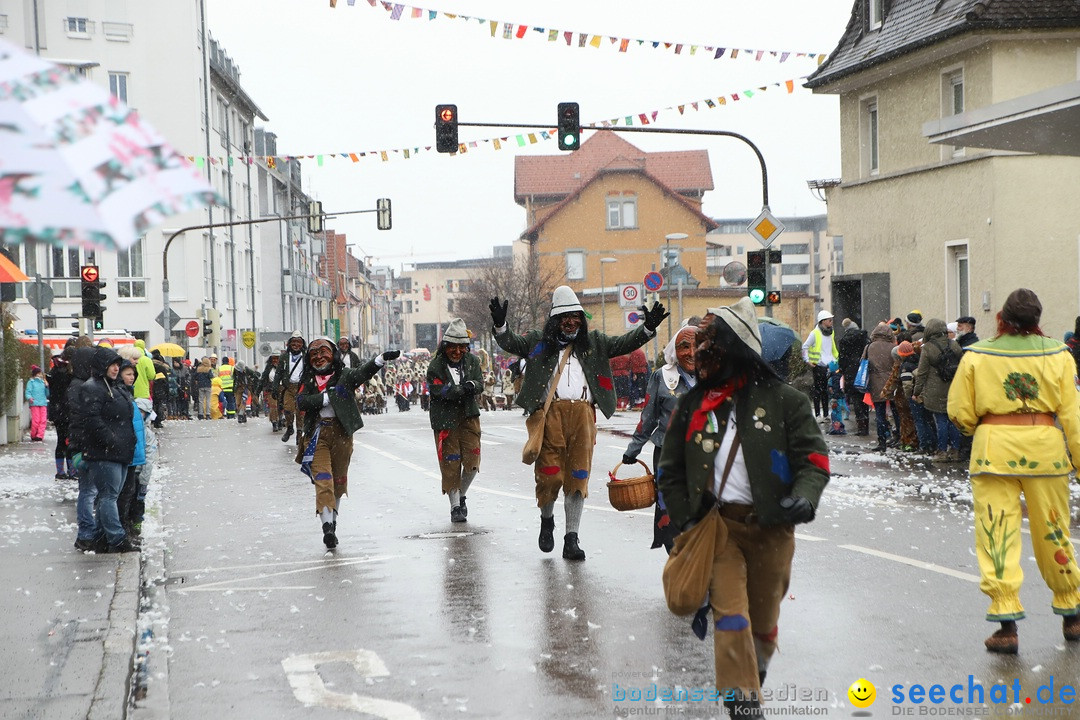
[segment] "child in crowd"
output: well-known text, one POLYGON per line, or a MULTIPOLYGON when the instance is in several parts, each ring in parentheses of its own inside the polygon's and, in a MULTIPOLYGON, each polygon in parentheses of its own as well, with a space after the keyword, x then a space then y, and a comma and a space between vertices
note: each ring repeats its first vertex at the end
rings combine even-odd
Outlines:
POLYGON ((47 424, 47 412, 49 393, 48 385, 39 366, 33 365, 31 369, 31 376, 26 386, 25 399, 29 402, 31 414, 30 437, 32 442, 42 442, 47 424))
POLYGON ((843 383, 843 376, 836 361, 831 361, 829 365, 828 386, 830 414, 830 428, 827 433, 831 435, 845 435, 847 430, 844 421, 848 414, 848 410, 844 394, 843 383))

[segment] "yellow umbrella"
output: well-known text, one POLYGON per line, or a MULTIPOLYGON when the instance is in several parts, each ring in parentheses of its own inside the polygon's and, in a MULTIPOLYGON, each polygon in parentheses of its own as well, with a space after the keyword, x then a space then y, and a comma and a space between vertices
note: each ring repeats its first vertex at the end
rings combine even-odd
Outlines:
POLYGON ((177 344, 169 342, 162 342, 150 348, 151 353, 156 350, 166 357, 183 357, 187 354, 184 348, 177 344))

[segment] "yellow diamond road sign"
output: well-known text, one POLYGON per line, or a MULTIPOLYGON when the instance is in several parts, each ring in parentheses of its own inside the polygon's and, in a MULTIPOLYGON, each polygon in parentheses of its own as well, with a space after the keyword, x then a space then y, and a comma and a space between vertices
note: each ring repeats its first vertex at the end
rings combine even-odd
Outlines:
POLYGON ((763 247, 768 248, 777 237, 786 229, 782 222, 773 215, 766 205, 759 215, 747 227, 747 231, 756 238, 761 243, 763 247))

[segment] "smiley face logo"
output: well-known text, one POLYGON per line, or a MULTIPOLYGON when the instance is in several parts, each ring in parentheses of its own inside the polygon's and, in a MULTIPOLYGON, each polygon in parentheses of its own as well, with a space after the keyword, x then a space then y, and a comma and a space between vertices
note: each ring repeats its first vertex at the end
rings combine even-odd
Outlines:
POLYGON ((876 689, 874 685, 864 678, 860 678, 848 688, 848 698, 852 705, 858 708, 866 708, 873 704, 876 699, 876 689))

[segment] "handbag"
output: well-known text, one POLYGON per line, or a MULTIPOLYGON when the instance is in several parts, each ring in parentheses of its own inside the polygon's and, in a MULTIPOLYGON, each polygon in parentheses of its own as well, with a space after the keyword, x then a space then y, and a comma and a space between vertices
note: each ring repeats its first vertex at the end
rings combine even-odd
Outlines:
POLYGON ((671 553, 666 562, 662 576, 665 598, 670 611, 674 614, 684 616, 695 613, 704 604, 712 577, 712 568, 717 546, 722 546, 726 541, 726 526, 720 518, 718 505, 739 445, 740 437, 736 434, 729 453, 722 476, 717 502, 710 507, 704 517, 691 528, 678 535, 671 553))
POLYGON ((867 355, 867 351, 865 351, 859 365, 857 372, 854 379, 853 386, 856 391, 865 392, 869 389, 869 365, 867 355))
POLYGON ((528 437, 522 451, 522 462, 527 465, 533 464, 539 455, 543 443, 546 414, 552 400, 561 375, 568 361, 572 346, 568 345, 564 351, 561 361, 550 387, 543 407, 536 410, 526 419, 526 428, 528 437))

